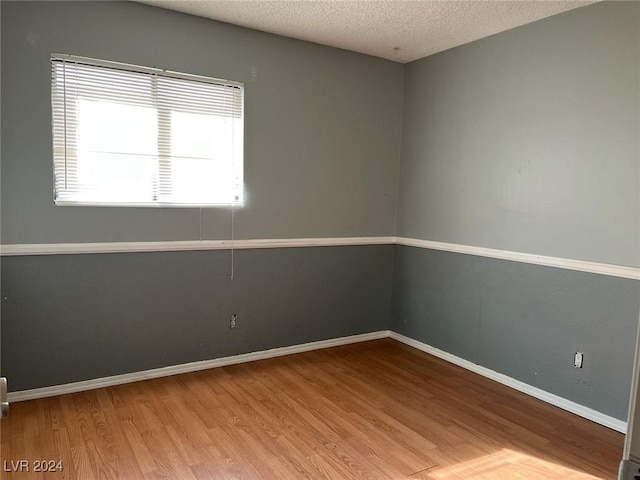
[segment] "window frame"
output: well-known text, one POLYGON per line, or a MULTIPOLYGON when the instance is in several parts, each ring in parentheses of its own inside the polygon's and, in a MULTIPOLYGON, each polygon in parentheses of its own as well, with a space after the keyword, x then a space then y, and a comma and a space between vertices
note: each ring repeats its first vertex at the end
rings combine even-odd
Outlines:
MULTIPOLYGON (((52 53, 50 57, 51 85, 53 163, 53 196, 55 206, 61 206, 187 208, 244 207, 244 108, 245 84, 242 82, 168 70, 67 54, 52 53), (69 103, 74 103, 83 96, 66 95, 66 78, 62 79, 64 87, 63 92, 59 91, 55 72, 56 64, 65 62, 115 70, 122 70, 136 74, 149 75, 151 79, 150 95, 154 99, 153 107, 156 111, 156 132, 157 152, 155 156, 156 168, 161 172, 163 163, 170 164, 176 157, 172 156, 170 151, 171 135, 171 114, 181 110, 174 110, 160 104, 158 100, 158 77, 215 85, 239 90, 240 105, 233 104, 233 110, 238 109, 240 115, 237 119, 231 114, 232 121, 239 121, 240 127, 239 132, 240 138, 232 143, 232 158, 227 164, 231 170, 231 181, 229 201, 219 202, 199 202, 193 203, 169 201, 161 199, 172 193, 165 189, 174 187, 172 180, 168 186, 159 181, 162 175, 158 173, 158 185, 153 187, 153 200, 141 202, 131 201, 99 201, 78 199, 58 198, 59 196, 73 196, 66 185, 70 178, 77 183, 79 164, 77 131, 79 126, 78 119, 73 117, 77 115, 77 108, 67 108, 69 103), (56 124, 56 108, 63 108, 64 122, 62 126, 56 124), (60 175, 64 176, 64 192, 60 195, 58 191, 58 179, 60 175), (56 130, 62 128, 62 136, 56 134, 56 130), (64 165, 61 165, 60 157, 64 157, 64 165), (68 139, 69 135, 73 136, 74 140, 68 139)), ((171 168, 164 167, 171 177, 171 168)), ((63 71, 66 76, 66 66, 63 71)))

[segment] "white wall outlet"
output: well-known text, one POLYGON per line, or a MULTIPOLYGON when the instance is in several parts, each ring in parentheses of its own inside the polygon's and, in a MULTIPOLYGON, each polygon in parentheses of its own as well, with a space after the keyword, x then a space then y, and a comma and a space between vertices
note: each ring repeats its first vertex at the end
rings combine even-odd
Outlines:
POLYGON ((237 324, 237 314, 231 314, 230 317, 230 321, 229 328, 234 329, 232 328, 236 328, 237 324))
POLYGON ((583 352, 576 352, 574 356, 574 368, 582 368, 583 364, 583 352))

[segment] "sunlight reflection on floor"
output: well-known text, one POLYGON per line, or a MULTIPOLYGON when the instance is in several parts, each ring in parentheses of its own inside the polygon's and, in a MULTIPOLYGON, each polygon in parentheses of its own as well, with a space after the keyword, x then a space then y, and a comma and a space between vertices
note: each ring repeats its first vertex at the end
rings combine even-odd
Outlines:
POLYGON ((472 480, 579 480, 601 480, 602 477, 594 476, 571 468, 507 449, 503 449, 494 453, 444 468, 435 468, 418 477, 425 480, 457 480, 461 479, 472 480))

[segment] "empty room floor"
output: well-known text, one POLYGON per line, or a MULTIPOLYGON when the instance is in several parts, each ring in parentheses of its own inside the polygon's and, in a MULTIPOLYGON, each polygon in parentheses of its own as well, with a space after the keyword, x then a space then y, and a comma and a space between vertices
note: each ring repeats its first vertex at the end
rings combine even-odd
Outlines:
POLYGON ((406 479, 427 480, 488 479, 615 479, 622 452, 623 435, 390 339, 384 339, 67 395, 12 404, 10 417, 2 423, 3 479, 45 478, 50 479, 300 479, 406 479), (45 474, 32 472, 35 460, 52 460, 63 469, 45 474), (12 471, 20 459, 28 461, 29 472, 12 471))

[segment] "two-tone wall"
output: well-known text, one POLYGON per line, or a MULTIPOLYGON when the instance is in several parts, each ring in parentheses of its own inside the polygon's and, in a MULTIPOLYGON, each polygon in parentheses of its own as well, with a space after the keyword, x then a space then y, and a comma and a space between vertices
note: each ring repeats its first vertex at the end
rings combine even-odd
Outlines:
POLYGON ((640 3, 607 2, 578 9, 404 65, 127 2, 2 2, 2 243, 11 255, 2 257, 2 371, 14 391, 66 383, 362 333, 391 330, 622 421, 626 419, 638 309, 637 268, 640 264, 640 171, 639 167, 640 3), (243 81, 246 85, 245 158, 246 206, 232 213, 229 209, 184 209, 57 207, 53 206, 49 53, 74 54, 243 81), (253 239, 285 239, 267 244, 271 248, 227 249, 232 235, 241 247, 261 245, 253 239), (573 352, 585 352, 583 369, 572 368, 573 352), (229 330, 229 313, 238 313, 238 328, 229 330))
MULTIPOLYGON (((44 256, 23 255, 2 257, 2 374, 8 377, 11 391, 52 385, 386 329, 390 312, 392 245, 237 250, 233 254, 233 282, 231 278, 231 250, 199 250, 214 240, 361 237, 384 236, 393 234, 401 128, 403 67, 393 62, 224 24, 131 2, 1 2, 2 13, 2 245, 55 253, 44 256), (245 206, 232 214, 231 209, 55 207, 53 193, 49 56, 53 51, 241 81, 245 83, 245 206), (134 253, 92 253, 119 247, 115 242, 173 242, 193 251, 134 253), (55 255, 68 243, 84 244, 86 255, 55 255), (229 314, 238 313, 238 328, 229 330, 229 314)), ((176 248, 175 244, 153 245, 156 250, 176 248)))
POLYGON ((604 2, 552 17, 408 64, 405 71, 404 115, 397 229, 397 236, 448 243, 451 250, 467 250, 472 255, 403 246, 397 247, 394 265, 393 330, 513 378, 620 419, 626 419, 640 297, 638 280, 485 257, 481 247, 509 252, 512 258, 552 257, 557 264, 569 258, 580 269, 594 263, 637 268, 640 264, 640 4, 636 2, 604 2), (584 351, 584 368, 573 369, 573 354, 584 351))

